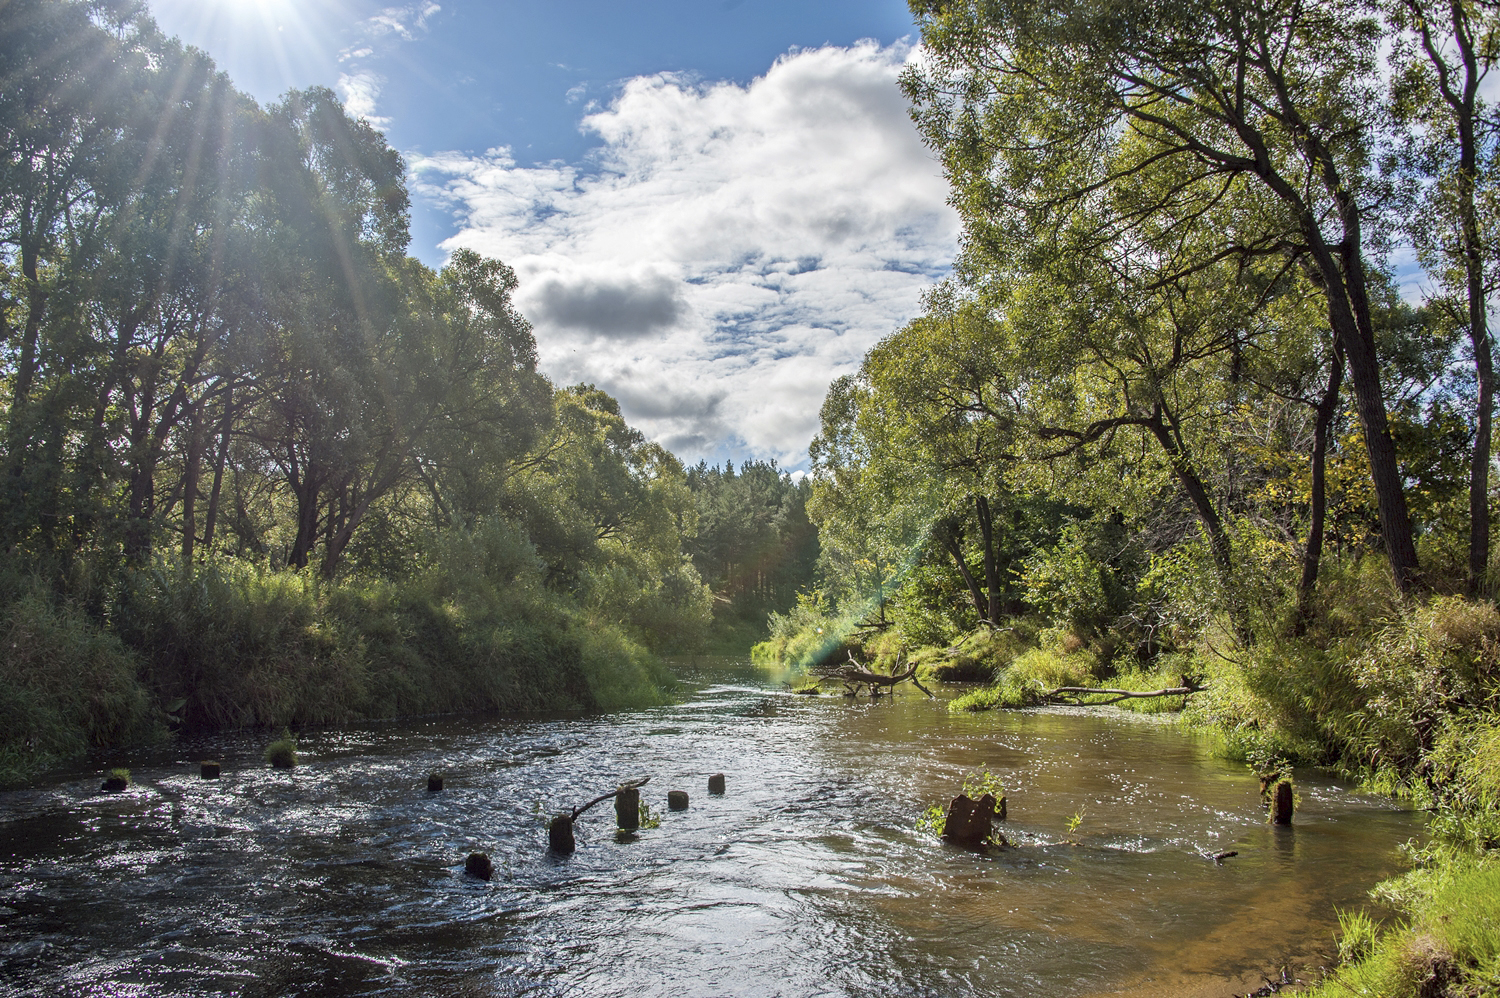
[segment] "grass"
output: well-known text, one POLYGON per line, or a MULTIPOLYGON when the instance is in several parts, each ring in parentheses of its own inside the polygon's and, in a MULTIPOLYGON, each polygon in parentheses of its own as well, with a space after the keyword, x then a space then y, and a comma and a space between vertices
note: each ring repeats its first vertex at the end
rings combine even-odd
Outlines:
POLYGON ((298 762, 295 739, 291 737, 290 732, 284 732, 282 736, 269 744, 265 750, 264 755, 266 762, 275 768, 287 769, 294 768, 298 762))
POLYGON ((1397 998, 1414 995, 1423 998, 1470 998, 1500 994, 1500 920, 1494 916, 1500 909, 1500 862, 1495 857, 1451 854, 1427 858, 1433 864, 1382 884, 1373 894, 1403 913, 1403 920, 1382 931, 1365 913, 1340 913, 1339 950, 1345 962, 1322 982, 1305 993, 1312 998, 1397 998))

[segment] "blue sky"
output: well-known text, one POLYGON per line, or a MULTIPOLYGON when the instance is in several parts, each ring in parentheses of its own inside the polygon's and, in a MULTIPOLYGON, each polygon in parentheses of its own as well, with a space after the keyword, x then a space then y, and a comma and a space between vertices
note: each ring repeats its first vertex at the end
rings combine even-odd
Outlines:
POLYGON ((777 457, 786 467, 801 468, 827 382, 854 369, 865 350, 919 311, 919 293, 947 271, 959 232, 936 164, 914 136, 894 81, 915 41, 904 0, 662 0, 658 2, 421 0, 395 5, 355 0, 151 0, 162 28, 209 52, 241 88, 267 103, 291 87, 333 86, 351 111, 377 123, 407 159, 414 202, 412 254, 435 266, 459 245, 472 247, 514 265, 523 281, 517 302, 535 325, 542 366, 557 382, 593 381, 617 396, 631 421, 689 461, 777 457))

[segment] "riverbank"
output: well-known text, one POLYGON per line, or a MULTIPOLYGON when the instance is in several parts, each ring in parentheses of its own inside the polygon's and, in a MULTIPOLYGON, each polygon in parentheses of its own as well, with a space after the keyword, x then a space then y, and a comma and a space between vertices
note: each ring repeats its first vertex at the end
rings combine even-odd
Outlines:
POLYGON ((540 584, 535 569, 418 572, 402 583, 372 580, 331 583, 309 572, 271 571, 226 561, 184 571, 168 566, 134 573, 95 606, 59 596, 36 580, 13 580, 0 590, 0 641, 8 651, 0 660, 0 785, 14 785, 88 751, 161 741, 173 732, 198 733, 237 728, 278 729, 437 713, 490 711, 505 713, 622 708, 664 703, 673 680, 658 658, 617 626, 591 618, 582 608, 540 584))
MULTIPOLYGON (((1340 932, 1340 960, 1319 995, 1347 994, 1340 981, 1388 998, 1500 995, 1500 926, 1490 913, 1500 908, 1495 890, 1500 842, 1500 613, 1493 603, 1449 596, 1403 599, 1356 571, 1338 577, 1299 629, 1262 625, 1248 644, 1212 621, 1175 646, 1165 643, 1148 659, 1131 654, 1107 631, 1086 634, 1021 619, 1000 630, 973 634, 941 647, 905 648, 891 631, 857 643, 860 656, 891 668, 899 654, 935 675, 944 669, 986 673, 989 683, 951 701, 952 711, 978 713, 1035 705, 1046 691, 1062 686, 1101 686, 1144 691, 1192 685, 1198 693, 1121 702, 1119 709, 1170 713, 1211 743, 1220 757, 1261 771, 1324 768, 1432 814, 1433 845, 1410 851, 1411 873, 1375 886, 1374 896, 1401 916, 1401 922, 1352 910, 1340 932)), ((762 661, 817 658, 824 633, 848 634, 836 621, 808 618, 758 649, 762 661)))

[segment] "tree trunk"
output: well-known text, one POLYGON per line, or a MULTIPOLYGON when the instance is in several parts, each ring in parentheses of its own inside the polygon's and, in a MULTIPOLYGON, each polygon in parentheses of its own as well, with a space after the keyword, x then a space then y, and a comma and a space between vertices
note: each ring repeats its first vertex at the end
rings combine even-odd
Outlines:
POLYGON ((1317 408, 1310 468, 1311 475, 1309 533, 1302 560, 1302 569, 1298 587, 1294 635, 1304 635, 1312 610, 1312 601, 1318 575, 1325 532, 1326 506, 1326 457, 1328 440, 1337 409, 1344 366, 1343 352, 1339 344, 1335 342, 1327 387, 1317 408))
POLYGON ((987 610, 984 596, 965 560, 960 542, 953 532, 944 528, 940 530, 940 542, 953 560, 958 571, 968 588, 977 615, 982 622, 986 618, 987 610))
POLYGON ((994 545, 993 522, 987 497, 982 494, 976 496, 975 503, 982 535, 984 568, 987 594, 987 607, 986 620, 993 626, 997 626, 1001 615, 1001 586, 994 545))
POLYGON ((1205 486, 1174 431, 1175 423, 1170 426, 1164 421, 1162 408, 1159 404, 1153 418, 1145 423, 1164 449, 1173 472, 1197 513, 1208 537, 1213 560, 1227 583, 1231 579, 1233 565, 1230 540, 1205 486))
POLYGON ((196 534, 196 505, 198 497, 202 452, 204 447, 203 430, 201 423, 201 413, 195 413, 190 423, 185 452, 182 490, 183 512, 183 528, 182 557, 184 565, 191 565, 195 554, 196 534))
POLYGON ((204 524, 203 549, 211 552, 216 525, 229 444, 231 436, 232 416, 231 398, 226 394, 225 411, 221 424, 217 452, 215 457, 213 481, 210 492, 204 524))

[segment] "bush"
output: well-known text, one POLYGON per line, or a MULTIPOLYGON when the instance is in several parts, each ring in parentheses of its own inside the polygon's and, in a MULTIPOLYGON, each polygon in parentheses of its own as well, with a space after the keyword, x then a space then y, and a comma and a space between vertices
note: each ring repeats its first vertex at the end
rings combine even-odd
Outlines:
POLYGON ((164 735, 163 719, 137 675, 138 657, 69 604, 56 605, 43 587, 30 584, 0 608, 0 639, 7 651, 0 659, 0 783, 15 784, 50 766, 93 748, 155 739, 164 735))
POLYGON ((267 763, 276 768, 288 769, 293 768, 297 765, 296 741, 291 737, 290 732, 284 730, 282 736, 268 745, 264 752, 264 757, 267 763))

